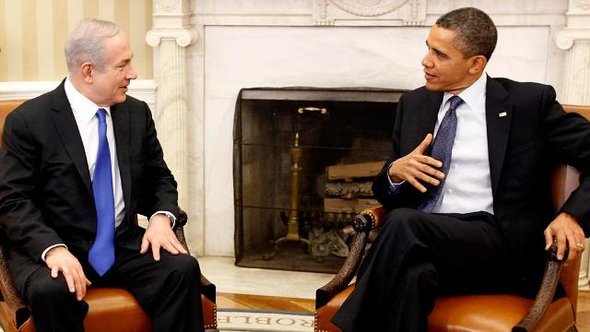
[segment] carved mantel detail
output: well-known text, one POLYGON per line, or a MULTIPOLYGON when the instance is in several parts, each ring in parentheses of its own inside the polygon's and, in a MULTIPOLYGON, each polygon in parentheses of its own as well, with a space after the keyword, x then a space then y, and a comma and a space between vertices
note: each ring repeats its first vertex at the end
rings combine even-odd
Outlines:
POLYGON ((565 92, 562 98, 568 103, 581 104, 590 105, 590 86, 588 82, 590 78, 590 64, 587 57, 590 56, 590 0, 570 0, 568 11, 565 13, 567 21, 566 27, 556 32, 555 37, 556 45, 560 48, 567 51, 565 68, 564 72, 565 92))
POLYGON ((570 0, 570 5, 567 12, 565 13, 567 20, 567 25, 556 33, 555 40, 558 47, 564 50, 568 50, 571 49, 576 41, 581 41, 590 42, 590 0, 570 0))
POLYGON ((163 39, 174 39, 179 47, 186 47, 193 44, 197 41, 197 34, 190 26, 190 17, 191 13, 189 0, 154 0, 153 5, 154 10, 153 15, 153 26, 151 30, 146 33, 146 41, 151 47, 158 47, 163 39))
POLYGON ((590 0, 575 0, 574 2, 574 6, 580 9, 585 10, 590 10, 590 0))
POLYGON ((354 15, 365 17, 381 16, 395 11, 408 2, 410 0, 328 0, 342 10, 343 10, 354 15))
POLYGON ((181 4, 176 0, 156 0, 154 4, 154 12, 173 12, 177 11, 180 7, 181 4))
POLYGON ((426 16, 426 7, 427 0, 314 0, 313 5, 313 19, 316 25, 337 25, 337 21, 358 21, 362 20, 391 21, 391 25, 422 25, 426 16))
POLYGON ((191 29, 184 28, 172 29, 156 29, 149 30, 146 36, 146 41, 149 46, 154 47, 158 47, 162 39, 174 39, 179 47, 186 47, 193 44, 197 41, 198 37, 195 31, 191 29))

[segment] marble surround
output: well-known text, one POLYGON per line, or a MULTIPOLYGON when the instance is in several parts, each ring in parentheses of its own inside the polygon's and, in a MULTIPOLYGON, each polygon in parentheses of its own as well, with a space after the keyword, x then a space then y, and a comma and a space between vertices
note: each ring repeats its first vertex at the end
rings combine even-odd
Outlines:
POLYGON ((193 141, 197 145, 191 152, 199 153, 189 158, 192 170, 203 177, 190 184, 189 195, 198 199, 197 209, 191 212, 201 224, 191 234, 199 254, 233 256, 233 230, 234 226, 232 172, 233 118, 236 98, 240 88, 303 86, 326 87, 374 87, 412 89, 424 84, 420 61, 425 51, 424 43, 430 27, 441 14, 459 6, 476 5, 489 13, 499 27, 499 44, 488 68, 490 76, 507 76, 518 80, 543 82, 554 85, 561 97, 564 90, 564 67, 568 52, 555 44, 555 34, 566 27, 567 0, 482 2, 478 1, 434 1, 418 0, 400 1, 354 0, 272 1, 203 0, 191 2, 191 23, 198 36, 197 42, 187 50, 187 65, 190 96, 193 103, 190 116, 197 130, 203 130, 193 141))

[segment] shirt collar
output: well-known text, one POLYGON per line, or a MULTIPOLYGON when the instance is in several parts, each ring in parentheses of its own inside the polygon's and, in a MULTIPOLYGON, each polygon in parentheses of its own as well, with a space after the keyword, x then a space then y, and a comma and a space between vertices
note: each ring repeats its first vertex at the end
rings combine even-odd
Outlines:
POLYGON ((64 86, 65 92, 71 107, 76 118, 80 120, 80 122, 85 124, 93 120, 95 116, 98 109, 101 108, 105 109, 108 115, 110 116, 110 107, 100 107, 93 102, 76 89, 69 77, 67 77, 64 86))
MULTIPOLYGON (((487 79, 487 74, 483 73, 473 84, 464 90, 458 95, 470 109, 475 109, 480 104, 481 98, 485 98, 486 93, 487 79)), ((448 100, 454 95, 445 91, 443 98, 443 102, 442 105, 445 105, 448 100)))

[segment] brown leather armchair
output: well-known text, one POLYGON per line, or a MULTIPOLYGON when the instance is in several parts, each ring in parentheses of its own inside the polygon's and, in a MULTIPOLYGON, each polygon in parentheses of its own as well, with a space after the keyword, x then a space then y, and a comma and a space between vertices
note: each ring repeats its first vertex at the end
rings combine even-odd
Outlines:
MULTIPOLYGON (((128 291, 118 288, 98 288, 88 290, 85 300, 89 305, 89 311, 84 322, 85 329, 89 332, 144 332, 151 331, 151 322, 136 300, 128 291)), ((5 332, 32 332, 36 330, 28 307, 16 292, 7 264, 2 246, 0 245, 0 289, 2 297, 0 304, 0 325, 5 332)), ((201 274, 201 283, 204 324, 207 331, 217 331, 216 287, 201 274)), ((18 100, 10 100, 8 101, 0 101, 0 136, 1 136, 7 114, 24 101, 18 100)), ((183 211, 177 223, 175 231, 178 238, 186 249, 188 249, 184 235, 183 227, 186 223, 187 217, 183 211)))
MULTIPOLYGON (((535 331, 540 332, 577 331, 575 326, 578 291, 578 279, 581 257, 574 262, 566 265, 557 259, 555 245, 549 253, 541 286, 534 300, 510 294, 446 296, 438 298, 428 320, 428 330, 433 332, 444 331, 484 331, 489 332, 512 331, 535 331), (558 281, 565 289, 566 297, 553 300, 558 281)), ((314 330, 318 332, 334 332, 341 331, 338 327, 331 323, 331 319, 355 287, 352 280, 355 275, 370 238, 371 231, 377 231, 382 223, 386 210, 382 207, 366 210, 355 218, 353 226, 356 232, 349 255, 343 265, 331 281, 316 291, 316 304, 314 330)), ((554 203, 558 209, 578 184, 578 172, 570 166, 562 165, 555 170, 552 181, 554 203)), ((579 113, 590 120, 590 106, 563 105, 566 111, 579 113)))

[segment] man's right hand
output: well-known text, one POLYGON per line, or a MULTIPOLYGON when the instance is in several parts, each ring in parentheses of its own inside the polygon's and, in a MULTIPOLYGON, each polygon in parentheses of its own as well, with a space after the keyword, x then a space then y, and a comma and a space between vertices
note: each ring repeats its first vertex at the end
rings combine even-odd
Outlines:
POLYGON ((77 258, 68 251, 68 249, 62 246, 51 248, 46 254, 45 259, 46 264, 51 270, 51 274, 52 278, 57 278, 60 271, 63 273, 68 286, 68 288, 71 293, 75 293, 78 300, 82 300, 86 293, 86 289, 91 283, 85 276, 83 269, 77 258))
POLYGON ((421 192, 426 192, 427 190, 423 183, 428 183, 435 186, 439 185, 445 174, 440 169, 442 162, 424 154, 432 142, 433 136, 428 133, 424 140, 409 154, 394 161, 390 167, 388 172, 389 176, 393 182, 398 183, 403 181, 407 181, 421 192))

